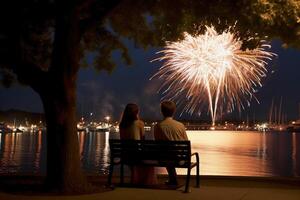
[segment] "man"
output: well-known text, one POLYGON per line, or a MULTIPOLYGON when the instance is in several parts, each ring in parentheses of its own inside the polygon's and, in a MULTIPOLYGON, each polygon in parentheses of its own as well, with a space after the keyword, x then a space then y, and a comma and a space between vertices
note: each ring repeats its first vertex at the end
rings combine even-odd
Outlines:
MULTIPOLYGON (((185 126, 181 123, 173 119, 173 116, 175 112, 176 108, 176 106, 174 102, 170 101, 164 101, 162 102, 161 103, 161 112, 164 118, 162 121, 157 124, 154 128, 154 134, 155 140, 166 140, 173 141, 188 140, 188 138, 186 134, 185 126)), ((165 184, 172 185, 178 185, 177 180, 176 176, 177 176, 176 172, 175 167, 167 167, 168 174, 169 176, 169 181, 165 184)))

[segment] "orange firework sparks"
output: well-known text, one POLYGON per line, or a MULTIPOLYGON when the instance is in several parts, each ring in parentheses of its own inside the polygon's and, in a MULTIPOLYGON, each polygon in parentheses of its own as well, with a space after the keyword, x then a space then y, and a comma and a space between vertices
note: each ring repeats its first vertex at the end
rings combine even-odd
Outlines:
POLYGON ((250 104, 250 98, 255 98, 253 94, 257 87, 261 87, 262 78, 266 76, 267 71, 266 67, 267 63, 266 60, 270 60, 275 54, 266 50, 271 46, 262 42, 260 46, 254 49, 241 50, 243 42, 234 33, 230 32, 230 28, 219 34, 212 25, 211 27, 206 26, 206 30, 204 34, 193 36, 185 32, 183 40, 176 42, 167 42, 164 50, 157 52, 162 56, 152 61, 164 61, 163 65, 159 70, 152 78, 156 77, 165 80, 160 90, 164 95, 163 99, 172 99, 178 103, 185 102, 182 112, 187 112, 191 114, 196 113, 200 115, 204 106, 208 105, 212 120, 213 126, 216 119, 218 108, 222 107, 227 111, 233 111, 236 107, 244 109, 244 103, 250 104))

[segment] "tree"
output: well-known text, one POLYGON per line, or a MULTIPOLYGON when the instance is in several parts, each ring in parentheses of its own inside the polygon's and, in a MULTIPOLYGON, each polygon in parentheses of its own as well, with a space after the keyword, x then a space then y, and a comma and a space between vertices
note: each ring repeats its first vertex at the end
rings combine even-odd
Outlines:
MULTIPOLYGON (((256 41, 267 35, 272 39, 277 37, 282 39, 286 45, 299 47, 299 22, 300 6, 298 1, 289 0, 280 2, 273 0, 265 1, 261 0, 237 1, 226 0, 222 1, 216 0, 189 1, 183 0, 174 1, 170 0, 67 0, 29 0, 22 2, 16 1, 10 2, 8 6, 1 3, 0 57, 2 85, 8 86, 16 79, 21 83, 29 86, 38 93, 44 106, 47 128, 47 176, 46 183, 49 188, 56 188, 63 192, 80 192, 88 190, 89 186, 80 168, 79 146, 76 131, 76 84, 77 76, 80 66, 84 66, 85 55, 89 52, 95 52, 94 67, 111 72, 115 66, 111 55, 115 50, 119 50, 125 63, 130 64, 129 54, 123 40, 127 38, 135 43, 138 47, 146 48, 150 46, 162 46, 166 40, 178 40, 184 30, 193 33, 199 32, 198 26, 205 24, 214 24, 219 31, 233 24, 238 20, 237 27, 241 36, 246 38, 256 33, 256 41)), ((255 43, 246 43, 246 47, 252 47, 255 43)))
MULTIPOLYGON (((76 126, 76 79, 79 68, 80 59, 83 52, 81 45, 81 39, 83 34, 97 21, 101 22, 108 12, 118 5, 118 1, 105 1, 98 4, 101 10, 96 16, 91 16, 83 17, 84 10, 92 9, 90 6, 96 2, 93 1, 32 1, 22 2, 20 7, 13 12, 13 9, 3 10, 4 15, 2 19, 5 26, 2 33, 3 38, 1 48, 2 52, 1 59, 3 72, 9 72, 9 76, 4 77, 12 78, 11 74, 15 74, 19 82, 31 86, 33 90, 39 94, 44 107, 47 129, 47 176, 46 183, 48 188, 55 189, 68 193, 86 191, 89 187, 80 167, 79 147, 76 126), (5 21, 6 17, 10 17, 11 21, 5 21)), ((14 5, 10 5, 12 9, 14 5)))

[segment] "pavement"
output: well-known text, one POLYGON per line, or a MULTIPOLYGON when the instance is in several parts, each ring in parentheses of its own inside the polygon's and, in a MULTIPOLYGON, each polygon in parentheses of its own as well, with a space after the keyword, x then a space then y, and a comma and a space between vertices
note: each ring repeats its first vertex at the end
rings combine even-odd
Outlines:
MULTIPOLYGON (((191 180, 191 193, 183 193, 184 188, 183 186, 176 189, 156 188, 147 189, 145 188, 121 187, 116 187, 112 190, 104 191, 99 193, 80 195, 63 195, 65 196, 38 194, 26 194, 4 192, 0 190, 0 200, 72 200, 105 200, 120 199, 124 200, 128 199, 133 200, 141 199, 148 200, 153 200, 160 199, 165 200, 169 199, 174 200, 197 200, 266 200, 300 200, 300 178, 295 178, 291 179, 287 178, 277 178, 240 177, 201 176, 201 184, 200 188, 193 187, 195 181, 193 177, 191 180)), ((179 177, 179 182, 184 183, 184 176, 179 177)), ((160 182, 164 181, 165 177, 160 177, 160 182)))

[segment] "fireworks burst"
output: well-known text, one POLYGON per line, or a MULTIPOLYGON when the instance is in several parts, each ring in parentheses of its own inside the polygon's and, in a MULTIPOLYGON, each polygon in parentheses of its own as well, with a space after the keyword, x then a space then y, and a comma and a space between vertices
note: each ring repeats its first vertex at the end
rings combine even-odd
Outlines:
POLYGON ((266 76, 267 71, 266 67, 267 63, 266 60, 270 60, 275 54, 266 50, 270 48, 270 45, 264 44, 262 41, 260 46, 254 49, 241 50, 243 42, 234 33, 230 32, 230 28, 219 34, 212 25, 211 27, 206 26, 206 30, 204 34, 193 36, 185 32, 183 40, 176 42, 167 42, 164 50, 157 52, 162 56, 152 61, 164 61, 163 65, 155 75, 151 79, 156 77, 165 80, 160 89, 164 95, 163 99, 171 99, 182 105, 184 101, 183 111, 191 114, 196 113, 200 115, 206 104, 211 115, 212 123, 214 125, 216 118, 218 109, 224 110, 229 112, 237 108, 239 109, 244 108, 244 103, 250 104, 251 98, 255 97, 253 94, 257 88, 262 86, 261 82, 262 78, 266 76))

